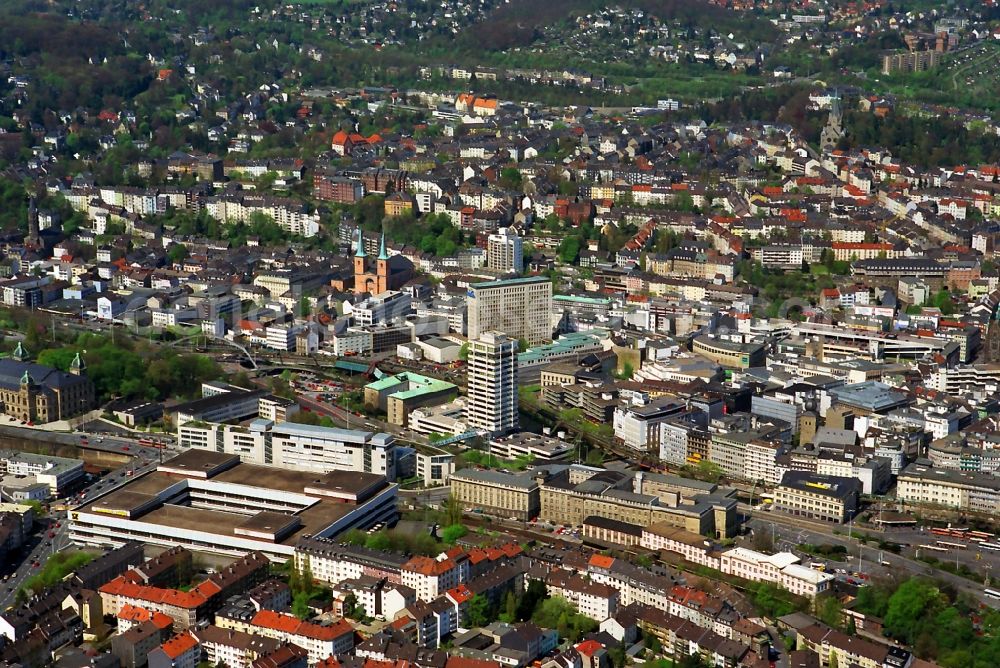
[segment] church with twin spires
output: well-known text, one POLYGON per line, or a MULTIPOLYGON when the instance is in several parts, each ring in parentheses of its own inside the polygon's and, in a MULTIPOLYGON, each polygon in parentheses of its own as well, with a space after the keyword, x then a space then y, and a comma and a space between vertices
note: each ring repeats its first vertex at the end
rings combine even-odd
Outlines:
POLYGON ((384 233, 380 236, 379 252, 373 262, 365 249, 363 234, 360 228, 357 233, 356 251, 354 257, 354 294, 377 294, 390 290, 398 290, 414 277, 414 266, 409 260, 401 255, 390 256, 387 252, 384 233))

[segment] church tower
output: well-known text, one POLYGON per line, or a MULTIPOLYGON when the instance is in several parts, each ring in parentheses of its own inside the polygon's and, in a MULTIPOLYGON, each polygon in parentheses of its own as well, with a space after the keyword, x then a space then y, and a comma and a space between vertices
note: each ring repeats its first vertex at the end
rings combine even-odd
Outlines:
POLYGON ((27 244, 39 249, 42 245, 40 234, 39 216, 37 208, 36 197, 32 195, 29 202, 28 221, 28 235, 26 240, 27 244))
POLYGON ((77 352, 69 368, 69 373, 78 376, 83 375, 86 370, 86 366, 79 352, 77 352))
POLYGON ((354 255, 354 285, 355 293, 359 294, 365 292, 366 278, 367 255, 365 251, 362 231, 359 227, 357 234, 357 240, 356 251, 354 255))
POLYGON ((822 150, 834 150, 839 142, 845 136, 845 131, 843 125, 843 115, 839 90, 831 101, 831 107, 827 123, 821 132, 820 145, 822 150))
POLYGON ((17 345, 14 351, 12 352, 11 357, 15 360, 19 362, 25 362, 29 360, 29 355, 27 351, 23 346, 22 342, 18 341, 17 345))
POLYGON ((21 419, 33 422, 36 418, 36 400, 37 386, 29 372, 25 370, 20 380, 20 393, 25 400, 26 410, 21 419))
POLYGON ((380 247, 376 262, 376 270, 378 290, 379 293, 384 292, 389 289, 389 256, 386 249, 385 236, 383 231, 380 240, 380 247))

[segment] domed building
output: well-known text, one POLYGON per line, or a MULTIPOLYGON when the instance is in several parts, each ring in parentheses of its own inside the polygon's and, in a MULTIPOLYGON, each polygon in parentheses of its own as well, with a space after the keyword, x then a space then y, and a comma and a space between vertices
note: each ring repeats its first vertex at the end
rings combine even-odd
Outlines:
POLYGON ((78 352, 67 372, 30 362, 28 354, 20 341, 9 359, 0 360, 0 412, 26 422, 42 423, 66 419, 90 410, 95 404, 95 395, 93 383, 85 376, 86 366, 78 352))

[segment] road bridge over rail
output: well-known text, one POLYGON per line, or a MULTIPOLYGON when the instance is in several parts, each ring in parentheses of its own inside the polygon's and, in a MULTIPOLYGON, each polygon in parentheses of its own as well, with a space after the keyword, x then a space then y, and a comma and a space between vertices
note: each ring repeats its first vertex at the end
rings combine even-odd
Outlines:
MULTIPOLYGON (((247 359, 253 369, 259 369, 255 359, 248 349, 242 345, 224 338, 216 337, 207 337, 207 341, 208 345, 223 345, 235 348, 241 352, 247 359)), ((198 333, 172 341, 166 344, 167 347, 173 347, 183 343, 206 337, 205 333, 198 333)))
POLYGON ((310 373, 322 372, 328 370, 345 371, 354 374, 370 375, 378 380, 387 374, 372 364, 344 360, 340 360, 332 364, 311 366, 302 364, 290 363, 281 363, 269 364, 258 369, 263 374, 271 374, 286 370, 310 373))
POLYGON ((385 374, 376 366, 377 362, 373 361, 370 363, 341 359, 334 363, 334 368, 341 370, 368 375, 380 380, 385 374))
POLYGON ((486 436, 488 432, 482 431, 469 431, 464 433, 439 440, 435 441, 428 441, 431 446, 442 446, 473 439, 478 436, 486 436))

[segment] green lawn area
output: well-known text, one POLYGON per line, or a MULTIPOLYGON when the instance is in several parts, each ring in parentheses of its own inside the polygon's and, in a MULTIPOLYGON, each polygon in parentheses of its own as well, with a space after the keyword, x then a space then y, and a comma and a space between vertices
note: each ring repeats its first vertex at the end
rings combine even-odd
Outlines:
POLYGON ((95 555, 89 552, 76 551, 58 552, 52 556, 38 573, 24 582, 21 589, 28 590, 34 593, 40 593, 44 590, 55 585, 68 575, 93 560, 95 555))
POLYGON ((520 401, 531 406, 537 406, 540 399, 540 385, 528 385, 519 387, 518 392, 520 401))
POLYGON ((585 418, 582 411, 578 408, 562 409, 558 414, 559 420, 571 428, 580 432, 597 440, 610 441, 614 436, 614 429, 612 425, 608 424, 597 424, 592 422, 585 418))
POLYGON ((533 462, 533 457, 527 456, 514 459, 503 459, 478 450, 469 450, 462 453, 462 457, 466 463, 493 468, 498 468, 513 471, 522 471, 530 467, 533 462))

